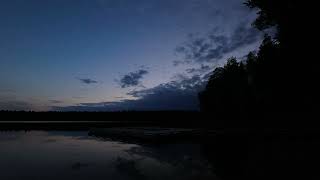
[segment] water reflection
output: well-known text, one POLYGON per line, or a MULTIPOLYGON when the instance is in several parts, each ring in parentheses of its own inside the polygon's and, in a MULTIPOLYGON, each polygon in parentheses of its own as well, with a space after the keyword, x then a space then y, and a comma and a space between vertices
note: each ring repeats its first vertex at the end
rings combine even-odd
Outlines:
POLYGON ((122 180, 137 179, 141 180, 148 179, 187 179, 217 179, 212 172, 212 168, 210 164, 202 154, 201 145, 183 143, 155 145, 142 145, 118 142, 96 137, 90 137, 86 131, 69 132, 49 131, 34 131, 24 132, 0 132, 0 167, 1 171, 0 176, 0 180, 33 179, 91 179, 124 179, 122 180))

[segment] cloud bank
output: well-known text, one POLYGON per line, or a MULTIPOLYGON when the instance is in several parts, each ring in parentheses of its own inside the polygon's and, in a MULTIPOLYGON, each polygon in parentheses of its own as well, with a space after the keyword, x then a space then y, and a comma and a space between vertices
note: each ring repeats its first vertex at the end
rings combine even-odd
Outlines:
POLYGON ((179 61, 174 61, 175 66, 182 64, 201 63, 199 64, 208 63, 213 63, 223 58, 229 53, 231 53, 241 48, 246 47, 259 41, 262 39, 262 33, 254 28, 247 22, 244 22, 239 24, 232 34, 229 36, 225 34, 219 34, 217 29, 213 31, 206 37, 196 37, 193 35, 189 35, 189 40, 176 48, 176 53, 183 55, 183 60, 179 61))
POLYGON ((207 76, 194 75, 193 77, 182 76, 177 80, 168 83, 162 84, 152 88, 136 91, 131 91, 127 94, 135 98, 135 100, 124 100, 117 102, 111 102, 89 103, 83 103, 75 106, 61 107, 53 107, 53 110, 60 111, 121 111, 125 110, 146 111, 169 110, 199 110, 198 93, 203 90, 207 82, 207 76))

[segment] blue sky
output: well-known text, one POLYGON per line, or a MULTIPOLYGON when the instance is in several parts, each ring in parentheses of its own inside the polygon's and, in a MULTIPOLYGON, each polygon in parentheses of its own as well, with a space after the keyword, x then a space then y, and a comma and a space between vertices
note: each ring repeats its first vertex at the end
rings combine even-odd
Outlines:
MULTIPOLYGON (((182 101, 187 95, 177 99, 180 104, 168 101, 158 102, 164 92, 178 97, 185 92, 196 94, 193 90, 189 92, 180 85, 195 77, 194 73, 198 72, 197 76, 201 77, 201 82, 205 83, 204 76, 231 56, 242 57, 248 52, 257 48, 261 40, 261 35, 249 28, 256 14, 244 6, 242 0, 102 0, 1 0, 0 8, 0 109, 19 110, 34 110, 38 111, 53 110, 96 110, 143 109, 161 110, 166 109, 193 109, 197 106, 195 96, 188 102, 182 101), (207 38, 211 35, 218 37, 225 37, 228 48, 221 52, 221 56, 203 61, 198 61, 194 58, 187 61, 186 52, 177 53, 177 47, 184 46, 198 39, 207 38), (243 39, 234 38, 244 35, 243 39)), ((218 42, 209 42, 214 44, 214 49, 218 42)))

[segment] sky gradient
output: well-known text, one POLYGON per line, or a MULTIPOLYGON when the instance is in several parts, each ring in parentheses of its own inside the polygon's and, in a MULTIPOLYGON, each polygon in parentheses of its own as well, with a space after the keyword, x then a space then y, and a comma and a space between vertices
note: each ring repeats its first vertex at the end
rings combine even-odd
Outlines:
POLYGON ((64 111, 75 110, 93 111, 124 110, 197 110, 197 92, 203 88, 210 72, 216 67, 222 65, 228 57, 235 56, 241 58, 250 51, 256 50, 260 43, 263 35, 249 26, 256 17, 256 12, 249 9, 244 5, 242 0, 103 0, 2 0, 0 6, 0 110, 33 110, 37 111, 58 110, 64 111))

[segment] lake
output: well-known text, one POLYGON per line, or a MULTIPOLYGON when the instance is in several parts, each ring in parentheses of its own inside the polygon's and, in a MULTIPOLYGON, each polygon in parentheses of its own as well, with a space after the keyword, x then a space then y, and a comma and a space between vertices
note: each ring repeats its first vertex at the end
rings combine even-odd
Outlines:
POLYGON ((134 180, 138 179, 167 180, 176 179, 183 180, 198 179, 204 180, 208 179, 212 180, 217 179, 213 171, 212 165, 205 156, 203 145, 190 142, 160 143, 147 144, 123 142, 115 140, 111 137, 101 137, 89 136, 89 131, 0 131, 0 180, 44 179, 49 180, 68 180, 72 179, 81 180, 91 179, 134 180))

